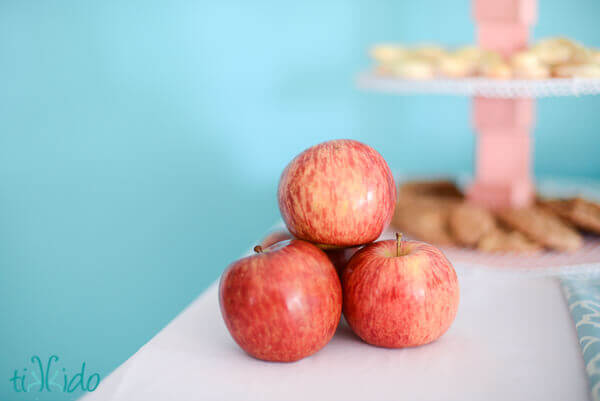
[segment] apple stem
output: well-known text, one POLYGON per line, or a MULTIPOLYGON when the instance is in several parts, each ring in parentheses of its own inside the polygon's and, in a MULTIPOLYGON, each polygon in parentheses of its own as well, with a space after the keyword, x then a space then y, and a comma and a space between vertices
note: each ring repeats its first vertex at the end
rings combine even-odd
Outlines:
POLYGON ((263 253, 263 249, 262 246, 258 245, 256 245, 253 249, 255 253, 263 253))
POLYGON ((397 251, 397 256, 401 256, 402 254, 402 233, 396 233, 397 251))

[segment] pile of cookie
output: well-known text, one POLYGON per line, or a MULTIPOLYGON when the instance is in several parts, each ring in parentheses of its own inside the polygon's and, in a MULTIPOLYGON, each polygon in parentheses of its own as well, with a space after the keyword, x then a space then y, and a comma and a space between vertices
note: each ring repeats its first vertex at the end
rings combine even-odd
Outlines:
POLYGON ((586 47, 575 41, 565 38, 549 38, 540 41, 528 49, 515 53, 509 58, 504 58, 500 53, 483 50, 473 45, 456 49, 448 49, 435 45, 420 46, 411 48, 398 44, 378 44, 371 49, 370 54, 376 63, 375 72, 380 75, 421 80, 439 77, 446 78, 460 78, 477 76, 498 79, 535 79, 558 78, 600 78, 600 50, 586 47))
POLYGON ((392 223, 395 228, 415 238, 440 246, 458 246, 474 248, 486 252, 509 252, 536 253, 545 249, 570 252, 578 250, 583 244, 582 232, 600 235, 600 204, 580 198, 566 199, 538 199, 535 204, 527 208, 502 210, 494 212, 468 202, 458 187, 452 181, 412 181, 403 183, 399 189, 398 201, 392 223))

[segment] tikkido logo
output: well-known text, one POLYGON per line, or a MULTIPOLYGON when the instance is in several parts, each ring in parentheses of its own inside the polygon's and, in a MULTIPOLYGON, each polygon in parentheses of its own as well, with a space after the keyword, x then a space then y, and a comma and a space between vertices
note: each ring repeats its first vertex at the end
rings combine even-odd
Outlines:
POLYGON ((9 379, 15 392, 60 392, 71 393, 77 390, 92 392, 96 389, 100 381, 100 376, 97 372, 86 377, 86 362, 82 363, 80 371, 71 376, 70 374, 64 367, 60 368, 58 355, 51 355, 44 363, 38 355, 33 355, 30 360, 31 364, 29 368, 25 367, 21 370, 15 369, 12 377, 9 379))

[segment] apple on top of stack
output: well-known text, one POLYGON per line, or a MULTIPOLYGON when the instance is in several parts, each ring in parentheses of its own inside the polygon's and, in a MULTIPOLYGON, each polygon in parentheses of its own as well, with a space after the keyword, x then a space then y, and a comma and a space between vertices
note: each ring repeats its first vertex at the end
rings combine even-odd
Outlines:
POLYGON ((333 140, 311 147, 294 158, 281 174, 277 195, 280 211, 289 232, 277 232, 270 235, 255 247, 255 254, 233 262, 224 272, 220 280, 219 299, 222 316, 231 335, 237 344, 251 356, 268 361, 292 362, 311 355, 323 348, 332 338, 339 324, 342 312, 354 333, 366 343, 382 347, 396 348, 418 346, 432 342, 445 333, 455 319, 459 302, 459 288, 455 270, 440 250, 424 242, 404 241, 399 234, 396 239, 375 242, 391 221, 396 203, 396 186, 391 171, 382 156, 371 147, 353 140, 333 140))

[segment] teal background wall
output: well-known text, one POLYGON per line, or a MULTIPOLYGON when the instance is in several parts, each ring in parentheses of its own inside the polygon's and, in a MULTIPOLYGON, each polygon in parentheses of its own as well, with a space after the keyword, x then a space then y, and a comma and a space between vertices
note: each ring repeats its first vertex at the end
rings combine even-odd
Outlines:
MULTIPOLYGON (((274 193, 280 172, 294 155, 316 142, 343 137, 357 138, 376 147, 397 172, 444 173, 470 172, 474 142, 469 119, 470 99, 457 97, 398 97, 358 92, 353 83, 355 74, 370 65, 365 51, 372 42, 383 41, 464 43, 474 40, 469 1, 329 1, 279 2, 270 0, 202 2, 196 1, 5 1, 0 1, 0 400, 31 400, 31 395, 15 394, 9 381, 15 370, 30 366, 29 357, 59 355, 61 366, 76 373, 84 360, 88 374, 97 372, 104 377, 138 349, 219 276, 224 267, 252 246, 279 217, 274 193)), ((600 97, 540 100, 535 138, 535 170, 538 175, 567 175, 600 178, 600 97)), ((600 1, 541 0, 535 37, 564 34, 600 48, 600 1)), ((39 400, 73 399, 81 394, 35 393, 39 400)))

